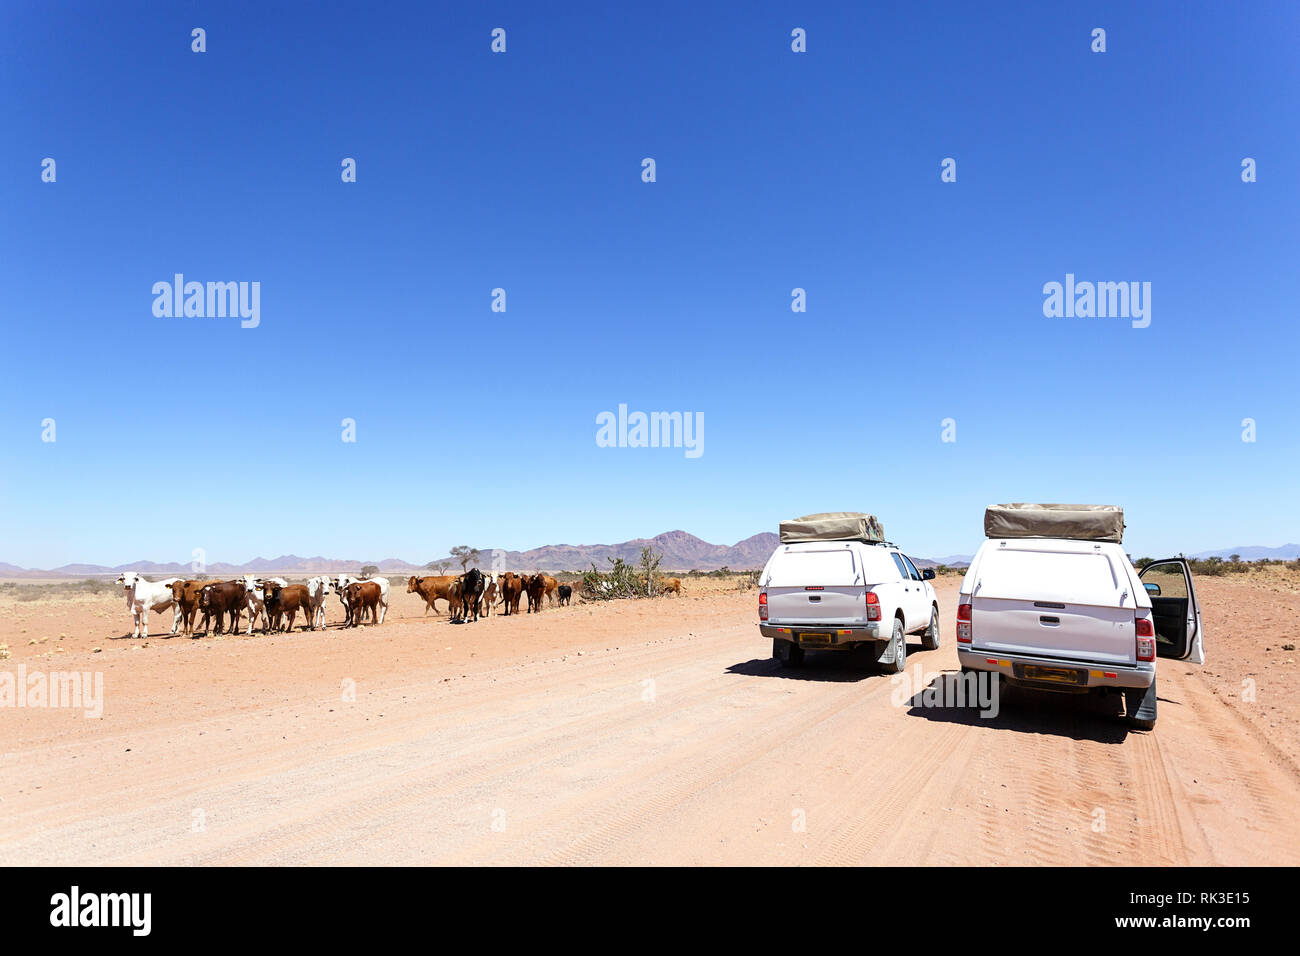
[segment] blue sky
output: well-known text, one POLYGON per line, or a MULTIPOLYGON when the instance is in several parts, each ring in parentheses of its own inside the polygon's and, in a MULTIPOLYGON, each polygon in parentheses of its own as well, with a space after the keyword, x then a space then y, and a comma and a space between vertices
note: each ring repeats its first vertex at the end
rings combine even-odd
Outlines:
POLYGON ((461 542, 484 548, 618 541, 678 528, 727 544, 812 510, 867 510, 917 556, 974 552, 990 501, 1114 502, 1126 507, 1130 551, 1151 554, 1299 540, 1297 388, 1300 61, 1294 56, 1300 9, 1291 3, 1039 4, 566 4, 114 4, 8 2, 0 13, 0 276, 6 345, 0 352, 0 560, 40 568, 73 561, 187 560, 197 546, 216 562, 287 553, 428 561, 461 542), (247 330, 230 318, 155 318, 151 286, 180 272, 189 280, 261 282, 261 325, 247 330), (1152 283, 1150 328, 1115 318, 1044 318, 1042 285, 1065 278, 1152 283), (596 447, 596 415, 618 407, 703 413, 705 451, 596 447), (492 28, 507 29, 507 53, 490 52, 492 28), (357 159, 357 183, 340 182, 342 158, 357 159), (807 289, 807 313, 791 313, 792 288, 807 289), (207 52, 191 53, 191 28, 207 30, 207 52), (1242 158, 1257 160, 1258 183, 1241 182, 1242 158), (939 182, 944 157, 957 159, 957 182, 939 182), (792 28, 807 30, 807 53, 790 51, 792 28), (1090 52, 1092 28, 1106 29, 1107 52, 1090 52), (57 182, 41 182, 42 158, 57 160, 57 182), (641 182, 642 158, 655 158, 657 182, 641 182), (507 290, 507 312, 489 310, 495 287, 507 290), (942 419, 955 418, 957 442, 941 442, 942 419), (1242 419, 1257 420, 1257 442, 1242 442, 1242 419), (344 417, 356 420, 356 442, 340 440, 344 417), (44 418, 56 420, 56 442, 41 442, 44 418))

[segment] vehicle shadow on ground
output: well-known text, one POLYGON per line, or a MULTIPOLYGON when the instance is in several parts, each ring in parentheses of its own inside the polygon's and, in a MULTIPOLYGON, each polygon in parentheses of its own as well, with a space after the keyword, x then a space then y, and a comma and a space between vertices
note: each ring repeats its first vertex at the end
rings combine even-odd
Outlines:
POLYGON ((1035 735, 1053 735, 1110 744, 1122 744, 1131 731, 1124 715, 1122 695, 1074 694, 1034 691, 1001 682, 991 689, 989 684, 982 685, 983 693, 971 693, 969 683, 962 687, 962 675, 956 672, 945 672, 933 676, 931 680, 904 702, 908 715, 938 722, 962 724, 1035 735))
POLYGON ((871 679, 888 679, 869 656, 851 651, 808 651, 802 665, 787 668, 774 658, 758 658, 729 666, 726 673, 750 676, 781 678, 793 680, 829 682, 856 682, 871 679))

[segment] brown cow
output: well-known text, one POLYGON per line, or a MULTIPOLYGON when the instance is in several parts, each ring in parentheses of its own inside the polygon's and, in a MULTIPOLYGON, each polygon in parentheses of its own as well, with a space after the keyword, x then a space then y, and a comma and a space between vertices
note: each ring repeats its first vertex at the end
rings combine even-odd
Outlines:
POLYGON ((658 584, 658 593, 661 595, 671 592, 681 596, 681 578, 661 578, 658 584))
POLYGON ((544 584, 544 592, 552 605, 557 598, 555 593, 558 587, 559 583, 557 579, 549 575, 540 573, 535 576, 541 578, 544 584))
MULTIPOLYGON (((205 586, 220 583, 216 580, 179 580, 171 584, 173 599, 180 611, 182 624, 181 633, 185 636, 193 636, 194 625, 199 609, 199 600, 201 591, 205 586)), ((206 617, 204 629, 206 632, 206 617)))
POLYGON ((215 617, 216 622, 215 633, 222 633, 224 615, 229 614, 231 624, 230 633, 236 633, 239 628, 239 617, 248 603, 244 582, 231 580, 212 583, 204 585, 199 589, 198 596, 199 607, 204 611, 205 617, 203 628, 206 634, 209 616, 215 617))
POLYGON ((366 609, 371 612, 372 619, 377 621, 377 608, 382 595, 382 589, 378 583, 371 581, 362 581, 349 584, 347 588, 349 606, 352 610, 350 626, 357 627, 366 609))
POLYGON ((482 599, 482 612, 484 616, 490 616, 498 596, 498 583, 489 577, 485 584, 482 599))
POLYGON ((528 598, 528 613, 540 612, 542 608, 542 602, 546 589, 546 576, 539 573, 527 579, 525 587, 528 598))
POLYGON ((449 616, 455 624, 461 613, 463 602, 463 585, 460 577, 456 576, 449 586, 446 595, 449 605, 449 616))
POLYGON ((287 615, 287 624, 283 629, 291 632, 296 614, 302 610, 306 622, 305 627, 311 629, 311 603, 308 588, 304 585, 292 585, 284 586, 268 581, 264 583, 265 612, 273 630, 281 630, 282 615, 287 615))
POLYGON ((436 600, 440 598, 446 600, 450 603, 449 590, 451 583, 459 578, 454 575, 442 575, 418 577, 412 576, 408 581, 408 593, 418 593, 425 599, 426 603, 425 615, 431 609, 437 614, 436 600))
POLYGON ((517 614, 521 595, 524 585, 524 579, 512 572, 506 572, 501 576, 499 584, 504 607, 503 613, 508 616, 512 614, 517 614))

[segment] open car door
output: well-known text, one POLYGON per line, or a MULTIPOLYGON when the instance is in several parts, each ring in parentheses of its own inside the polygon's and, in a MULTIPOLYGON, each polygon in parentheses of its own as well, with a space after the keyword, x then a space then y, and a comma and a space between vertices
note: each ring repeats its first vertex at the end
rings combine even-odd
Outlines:
POLYGON ((1151 600, 1158 656, 1204 664, 1201 612, 1195 596, 1190 567, 1184 558, 1156 560, 1138 574, 1151 600))

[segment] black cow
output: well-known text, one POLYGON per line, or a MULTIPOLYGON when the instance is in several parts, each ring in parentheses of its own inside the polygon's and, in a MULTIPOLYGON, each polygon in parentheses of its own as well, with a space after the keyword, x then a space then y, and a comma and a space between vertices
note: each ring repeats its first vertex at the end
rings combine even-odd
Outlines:
POLYGON ((546 584, 544 575, 538 573, 526 579, 525 588, 528 598, 528 613, 540 612, 542 608, 542 601, 545 594, 546 584))
POLYGON ((461 621, 477 620, 480 614, 480 607, 482 595, 485 587, 485 577, 478 568, 472 568, 461 576, 461 621))
POLYGON ((559 606, 569 605, 571 600, 572 588, 569 584, 561 584, 558 588, 559 606))

